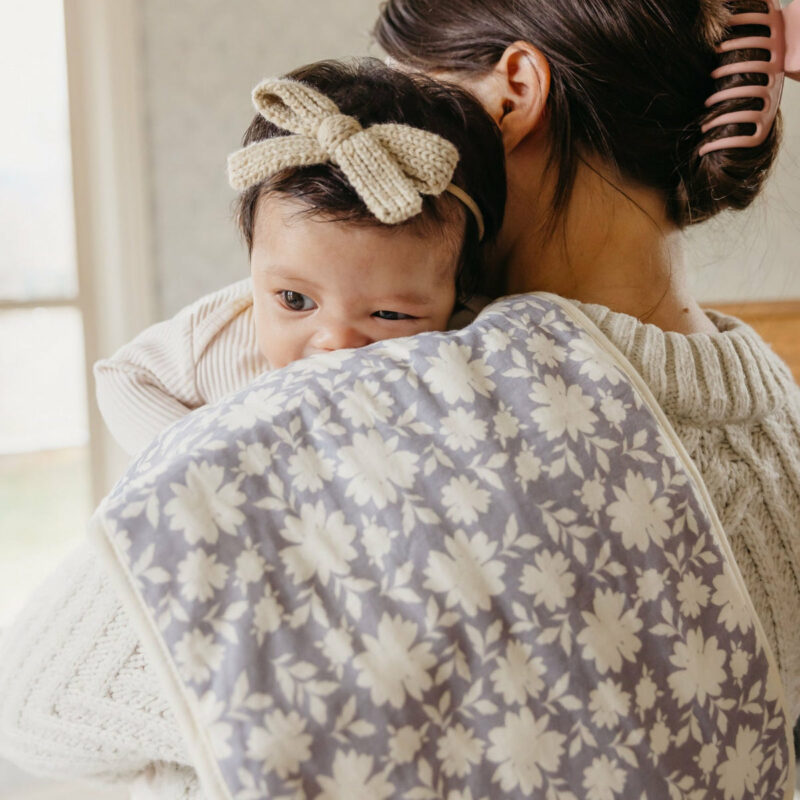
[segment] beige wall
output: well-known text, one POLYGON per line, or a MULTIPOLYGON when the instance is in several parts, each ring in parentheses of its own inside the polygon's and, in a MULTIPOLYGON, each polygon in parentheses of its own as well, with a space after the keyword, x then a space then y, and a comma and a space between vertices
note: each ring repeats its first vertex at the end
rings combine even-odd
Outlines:
MULTIPOLYGON (((237 146, 252 114, 249 98, 251 87, 261 78, 319 58, 369 52, 368 31, 378 8, 378 0, 143 0, 143 38, 146 129, 153 209, 153 244, 156 280, 156 306, 159 316, 169 315, 195 297, 247 274, 246 258, 230 220, 230 205, 234 196, 225 179, 225 156, 237 146)), ((800 85, 786 87, 784 102, 787 146, 768 192, 755 209, 709 224, 688 235, 692 279, 702 300, 736 300, 800 296, 800 85)))
POLYGON ((234 192, 228 187, 225 170, 227 153, 237 148, 253 114, 249 91, 261 78, 282 73, 298 65, 323 58, 368 54, 368 29, 375 16, 379 0, 144 0, 144 76, 154 217, 153 232, 157 307, 164 317, 201 294, 245 276, 247 268, 246 254, 235 232, 230 213, 234 192))
POLYGON ((696 293, 701 299, 742 302, 753 300, 800 299, 800 83, 786 81, 781 107, 784 120, 784 144, 766 189, 746 211, 721 215, 687 234, 688 252, 692 268, 690 273, 696 293))

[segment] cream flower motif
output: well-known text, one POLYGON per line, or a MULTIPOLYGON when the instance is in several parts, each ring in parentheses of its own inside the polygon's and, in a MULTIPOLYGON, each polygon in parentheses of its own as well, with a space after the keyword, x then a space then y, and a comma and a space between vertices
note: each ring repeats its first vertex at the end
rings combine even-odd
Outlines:
POLYGON ((399 437, 395 436, 385 441, 376 430, 369 430, 366 435, 358 434, 353 435, 353 445, 342 448, 339 453, 340 464, 338 470, 339 476, 350 480, 346 490, 346 497, 352 497, 358 505, 362 506, 371 501, 377 509, 383 509, 390 503, 394 503, 398 498, 397 488, 408 489, 413 485, 414 477, 418 471, 418 456, 410 451, 398 449, 399 437))
POLYGON ((373 519, 361 529, 360 540, 369 558, 383 568, 383 559, 391 550, 391 532, 386 528, 377 524, 373 519))
POLYGON ((358 754, 354 750, 347 753, 338 750, 333 760, 332 776, 320 776, 316 779, 323 791, 315 796, 314 800, 385 800, 394 795, 395 789, 394 785, 386 780, 384 773, 378 773, 371 776, 374 760, 372 756, 358 754))
POLYGON ((653 707, 659 694, 661 693, 656 684, 652 679, 651 674, 646 671, 637 684, 635 692, 637 709, 641 714, 653 707))
POLYGON ((284 523, 285 527, 280 531, 281 536, 295 545, 281 549, 280 558, 296 584, 306 583, 315 574, 323 584, 327 584, 333 575, 346 575, 350 570, 349 562, 356 558, 357 552, 352 545, 356 535, 356 527, 345 524, 345 514, 341 511, 336 511, 328 515, 321 500, 314 505, 304 503, 300 509, 300 516, 287 516, 284 523))
POLYGON ((492 421, 494 428, 495 434, 500 441, 502 447, 505 447, 505 443, 507 439, 515 439, 518 435, 520 431, 520 424, 517 418, 502 401, 500 402, 499 409, 495 414, 492 421))
POLYGON ((604 395, 600 403, 600 411, 610 424, 614 425, 621 424, 627 417, 627 412, 624 404, 622 400, 611 395, 604 395))
POLYGON ((229 758, 233 752, 230 741, 233 731, 232 725, 221 720, 226 708, 225 703, 221 702, 213 692, 209 691, 199 698, 197 704, 197 709, 206 733, 210 740, 213 753, 218 760, 223 760, 229 758))
POLYGON ((535 383, 529 398, 541 405, 532 412, 531 417, 549 441, 568 435, 574 442, 580 434, 592 435, 595 431, 595 424, 599 419, 592 410, 595 401, 591 396, 584 394, 580 386, 572 383, 568 388, 561 376, 544 375, 544 383, 535 383))
POLYGON ((640 598, 644 601, 651 601, 655 600, 659 597, 665 586, 665 581, 663 575, 655 569, 651 568, 644 571, 637 579, 637 592, 640 598))
POLYGON ((475 412, 459 407, 450 412, 440 423, 440 430, 445 437, 445 445, 451 449, 469 452, 476 449, 478 444, 485 441, 488 424, 476 416, 475 412))
POLYGON ((411 763, 422 746, 424 739, 424 733, 426 726, 422 728, 406 725, 397 730, 390 728, 392 732, 389 742, 389 759, 395 764, 411 763))
POLYGON ((406 693, 417 700, 432 686, 432 679, 428 672, 436 663, 436 657, 431 651, 431 644, 424 641, 415 645, 418 627, 415 623, 384 613, 378 626, 376 638, 366 634, 362 638, 365 650, 354 658, 352 663, 358 673, 357 685, 370 689, 372 702, 380 707, 387 703, 399 709, 405 701, 406 693))
POLYGON ((542 789, 543 781, 542 771, 554 773, 558 771, 564 751, 565 736, 555 731, 548 731, 549 716, 544 715, 537 720, 528 708, 522 708, 518 714, 506 712, 503 726, 490 730, 489 737, 492 743, 487 753, 487 758, 498 765, 492 777, 492 783, 499 783, 503 792, 512 792, 518 788, 522 794, 531 795, 534 789, 542 789))
POLYGON ((292 372, 287 374, 293 378, 306 374, 310 374, 331 375, 340 370, 343 365, 351 358, 352 354, 348 349, 332 351, 320 353, 315 353, 297 362, 293 363, 291 368, 292 372))
POLYGON ((741 800, 745 797, 755 797, 754 792, 760 776, 763 759, 763 751, 759 743, 761 738, 759 732, 747 726, 743 726, 737 731, 735 747, 726 746, 726 760, 717 768, 718 784, 723 791, 725 800, 741 800))
POLYGON ((298 771, 300 764, 311 757, 312 736, 305 732, 307 722, 297 712, 291 711, 288 715, 279 709, 265 714, 263 726, 253 727, 248 736, 246 746, 246 756, 263 764, 266 772, 275 772, 280 778, 285 779, 298 771))
POLYGON ((244 429, 252 429, 260 421, 270 422, 278 414, 285 410, 286 400, 286 395, 275 387, 268 387, 251 391, 238 403, 230 405, 225 413, 219 417, 220 424, 228 430, 232 432, 244 429))
POLYGON ((486 490, 481 488, 477 480, 470 480, 466 475, 460 475, 450 479, 449 483, 442 490, 442 500, 447 509, 446 513, 448 518, 456 524, 471 524, 478 520, 478 515, 487 511, 489 506, 490 493, 486 490))
POLYGON ((731 671, 736 680, 741 680, 748 671, 751 657, 749 653, 736 645, 731 655, 730 662, 731 671))
POLYGON ((511 337, 504 331, 498 328, 491 328, 483 337, 483 350, 489 353, 503 352, 507 348, 511 341, 511 337))
POLYGON ((528 482, 535 482, 540 477, 542 468, 542 460, 536 456, 534 450, 529 446, 527 442, 523 441, 521 447, 520 453, 517 454, 514 461, 516 476, 523 489, 527 489, 528 482))
POLYGON ((394 401, 390 393, 382 389, 381 383, 370 380, 364 381, 356 380, 351 390, 347 391, 339 402, 338 407, 344 418, 350 421, 353 427, 373 427, 377 421, 384 422, 389 418, 394 401))
POLYGON ((195 544, 202 540, 212 544, 217 544, 220 531, 234 535, 238 526, 244 522, 245 516, 239 508, 248 499, 239 489, 239 481, 224 483, 225 471, 222 466, 203 463, 190 462, 182 483, 169 483, 174 496, 166 504, 164 510, 170 518, 170 529, 182 531, 187 544, 195 544))
POLYGON ((569 359, 581 364, 579 371, 580 375, 585 375, 592 381, 597 383, 604 379, 614 386, 618 384, 622 376, 612 357, 600 348, 591 340, 581 335, 574 338, 569 342, 570 352, 569 359))
POLYGON ((259 645, 263 644, 264 639, 267 634, 275 633, 281 626, 284 609, 274 592, 272 587, 268 582, 264 588, 264 594, 253 609, 253 620, 252 631, 255 635, 259 645))
POLYGON ((528 696, 535 697, 541 692, 545 685, 541 677, 545 674, 546 669, 543 659, 539 656, 532 658, 532 646, 511 640, 506 647, 506 656, 497 658, 497 667, 490 675, 493 685, 494 691, 502 696, 506 704, 516 703, 523 704, 527 702, 528 696))
POLYGON ((532 334, 526 341, 526 346, 534 361, 539 364, 547 367, 554 368, 566 358, 566 349, 557 343, 548 336, 538 332, 532 334))
POLYGON ((713 604, 721 607, 719 615, 719 622, 723 624, 728 632, 732 632, 737 626, 741 633, 745 633, 750 629, 751 619, 746 599, 744 593, 739 590, 727 565, 724 572, 714 578, 713 584, 715 591, 711 599, 713 604))
POLYGON ((443 541, 448 554, 432 550, 428 556, 428 562, 424 572, 426 577, 424 588, 437 592, 447 592, 446 604, 449 609, 459 603, 467 615, 474 616, 479 609, 484 611, 490 608, 491 598, 501 593, 506 588, 502 578, 506 567, 501 561, 492 559, 498 548, 498 542, 490 542, 486 534, 481 532, 470 538, 461 530, 457 530, 454 535, 445 537, 443 541))
POLYGON ((611 518, 611 530, 621 534, 623 546, 627 549, 638 548, 642 553, 647 550, 651 541, 659 548, 671 534, 671 529, 667 522, 674 516, 667 497, 656 497, 657 487, 655 481, 644 477, 639 473, 628 471, 625 478, 625 491, 617 487, 612 487, 617 499, 607 507, 607 513, 611 518))
MULTIPOLYGON (((386 357, 388 361, 399 362, 403 362, 407 360, 409 355, 417 348, 418 344, 415 338, 396 338, 383 340, 374 346, 373 352, 386 357)), ((352 354, 343 359, 352 358, 352 354)), ((344 353, 347 351, 335 351, 334 352, 344 353)))
POLYGON ((605 506, 606 502, 605 495, 605 486, 600 480, 594 479, 589 479, 584 481, 580 491, 580 499, 582 503, 590 513, 595 513, 605 506))
POLYGON ((446 403, 452 405, 460 400, 470 404, 474 401, 476 393, 487 398, 496 385, 489 377, 495 371, 481 358, 472 358, 472 348, 454 341, 443 341, 439 347, 437 356, 426 358, 431 366, 422 377, 429 385, 433 393, 442 395, 446 403))
POLYGON ((546 550, 535 553, 534 564, 524 565, 520 582, 520 590, 534 596, 534 603, 544 605, 550 613, 566 606, 568 600, 575 595, 575 577, 569 570, 570 563, 561 551, 553 554, 546 550))
POLYGON ((663 755, 669 748, 672 737, 670 730, 662 718, 659 717, 656 722, 650 729, 649 734, 650 748, 655 756, 663 755))
POLYGON ((239 470, 247 475, 264 475, 270 467, 272 463, 272 456, 268 448, 261 442, 257 442, 240 448, 239 455, 239 470))
POLYGON ((697 760, 698 765, 705 776, 707 777, 712 773, 719 763, 719 746, 715 741, 705 743, 701 748, 697 760))
POLYGON ((211 556, 201 549, 196 549, 189 552, 185 559, 178 564, 178 580, 181 585, 181 594, 189 601, 197 600, 204 602, 212 598, 215 592, 225 586, 229 569, 226 565, 217 562, 217 554, 212 552, 211 556))
POLYGON ((296 452, 289 457, 288 464, 288 470, 293 479, 293 486, 299 491, 318 491, 323 488, 324 482, 330 481, 333 476, 333 470, 331 462, 319 453, 317 449, 311 446, 297 448, 296 452))
POLYGON ((696 618, 700 613, 702 608, 707 605, 710 593, 709 587, 705 585, 699 577, 693 573, 686 573, 682 578, 678 585, 678 589, 677 598, 680 603, 680 613, 685 616, 691 618, 696 618))
POLYGON ((582 616, 587 625, 578 633, 577 642, 583 646, 583 658, 587 660, 594 659, 599 674, 604 675, 609 671, 618 672, 622 667, 623 660, 634 661, 635 655, 641 648, 641 642, 636 634, 642 627, 642 622, 635 608, 623 612, 625 595, 610 590, 596 590, 593 603, 594 613, 582 611, 582 616))
POLYGON ((593 760, 591 765, 584 770, 583 788, 587 790, 586 800, 612 800, 623 791, 626 777, 625 771, 619 765, 616 759, 610 759, 604 754, 593 760))
POLYGON ((689 631, 685 642, 675 642, 670 662, 678 669, 670 673, 667 680, 674 696, 680 705, 686 705, 696 697, 701 704, 705 704, 706 696, 718 696, 726 676, 724 666, 726 659, 726 653, 717 647, 717 639, 714 635, 705 641, 700 627, 689 631))
POLYGON ((616 728, 620 719, 627 716, 630 702, 630 694, 622 689, 622 685, 610 679, 600 681, 596 688, 590 692, 589 709, 592 713, 592 722, 599 727, 603 727, 611 729, 616 728))
POLYGON ((442 736, 438 739, 437 756, 442 761, 442 772, 449 777, 456 776, 462 779, 470 772, 473 766, 480 763, 484 747, 483 743, 474 736, 472 731, 459 723, 454 726, 447 728, 442 736))
POLYGON ((236 559, 235 566, 235 573, 237 581, 244 586, 251 583, 254 583, 262 579, 266 572, 267 565, 266 561, 258 552, 254 547, 250 546, 241 551, 236 559))
POLYGON ((353 638, 351 634, 342 628, 330 628, 325 634, 321 643, 321 649, 323 654, 334 668, 344 666, 349 663, 353 655, 353 638))
POLYGON ((219 668, 222 662, 224 647, 214 643, 213 636, 195 629, 184 634, 180 641, 175 646, 175 657, 181 674, 188 680, 199 682, 205 681, 210 677, 211 673, 219 668))

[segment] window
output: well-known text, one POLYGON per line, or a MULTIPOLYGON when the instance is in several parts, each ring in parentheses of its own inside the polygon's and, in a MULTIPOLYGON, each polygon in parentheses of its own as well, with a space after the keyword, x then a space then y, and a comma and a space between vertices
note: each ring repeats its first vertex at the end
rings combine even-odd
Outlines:
POLYGON ((84 304, 76 265, 63 5, 53 0, 27 0, 6 11, 0 30, 0 88, 5 123, 0 130, 0 443, 0 627, 12 617, 31 589, 82 536, 92 507, 91 474, 83 314, 84 304))

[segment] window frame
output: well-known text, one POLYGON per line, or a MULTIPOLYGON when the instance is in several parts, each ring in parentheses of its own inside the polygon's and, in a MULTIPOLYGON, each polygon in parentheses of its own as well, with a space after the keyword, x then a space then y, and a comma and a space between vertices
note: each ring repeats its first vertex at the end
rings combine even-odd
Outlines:
POLYGON ((83 316, 93 501, 97 504, 120 476, 129 459, 104 426, 95 398, 92 365, 100 358, 105 357, 155 321, 155 286, 152 252, 152 204, 148 175, 149 170, 145 115, 142 3, 138 0, 63 0, 66 46, 78 292, 78 304, 83 316))

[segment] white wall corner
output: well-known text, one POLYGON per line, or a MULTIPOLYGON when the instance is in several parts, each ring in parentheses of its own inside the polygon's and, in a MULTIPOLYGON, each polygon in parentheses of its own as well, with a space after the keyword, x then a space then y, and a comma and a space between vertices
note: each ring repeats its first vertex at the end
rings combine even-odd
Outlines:
POLYGON ((128 459, 107 432, 94 399, 91 367, 96 360, 108 355, 155 319, 155 279, 152 254, 152 203, 150 191, 143 86, 142 4, 137 0, 64 0, 78 274, 83 307, 90 406, 94 496, 98 501, 122 472, 128 459))

